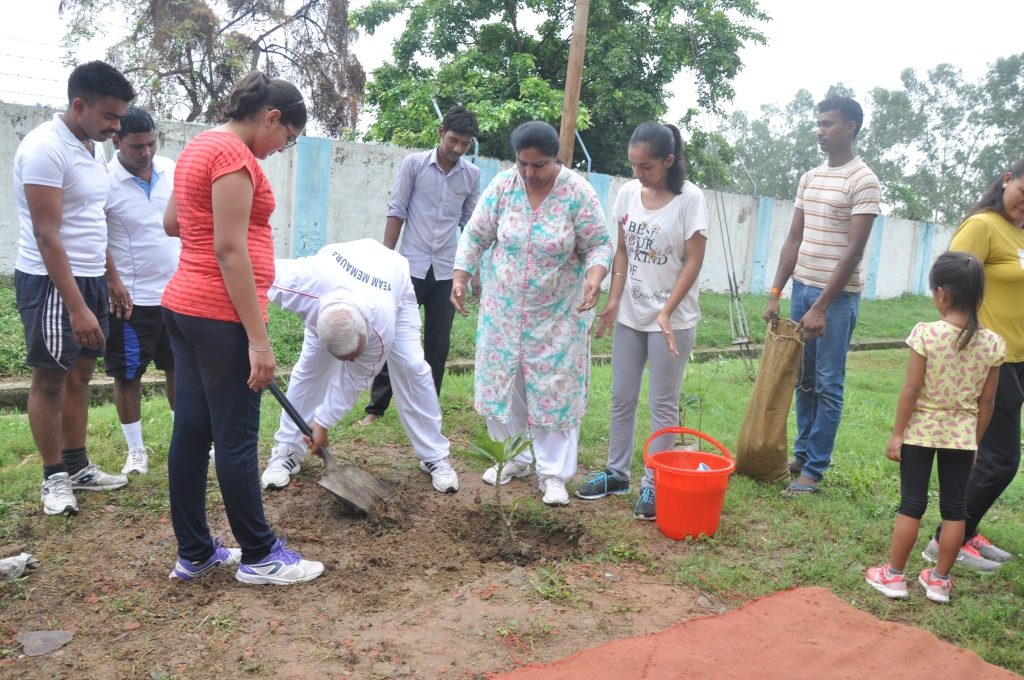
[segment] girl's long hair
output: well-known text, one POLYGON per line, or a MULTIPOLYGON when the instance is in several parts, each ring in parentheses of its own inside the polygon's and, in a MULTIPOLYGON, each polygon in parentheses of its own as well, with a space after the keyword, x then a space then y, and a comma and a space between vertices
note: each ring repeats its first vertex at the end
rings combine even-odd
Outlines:
MULTIPOLYGON (((982 196, 971 208, 965 217, 966 219, 979 213, 990 211, 1003 214, 1004 210, 1003 198, 1004 192, 1004 178, 1005 172, 1001 172, 997 178, 991 183, 982 196)), ((1015 179, 1024 176, 1024 157, 1012 165, 1008 170, 1015 179)))
POLYGON ((952 308, 967 313, 967 323, 958 335, 957 342, 958 350, 964 350, 974 338, 980 326, 978 311, 984 295, 984 267, 977 258, 967 252, 947 251, 937 258, 931 269, 929 277, 929 286, 933 291, 941 288, 947 295, 952 308))

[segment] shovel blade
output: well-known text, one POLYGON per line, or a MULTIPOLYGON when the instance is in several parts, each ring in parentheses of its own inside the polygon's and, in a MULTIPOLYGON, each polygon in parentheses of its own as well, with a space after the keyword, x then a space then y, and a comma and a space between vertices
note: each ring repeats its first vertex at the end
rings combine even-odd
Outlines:
POLYGON ((379 479, 355 465, 346 463, 339 463, 330 467, 325 475, 318 481, 319 485, 367 514, 376 514, 394 493, 394 487, 390 484, 379 479))

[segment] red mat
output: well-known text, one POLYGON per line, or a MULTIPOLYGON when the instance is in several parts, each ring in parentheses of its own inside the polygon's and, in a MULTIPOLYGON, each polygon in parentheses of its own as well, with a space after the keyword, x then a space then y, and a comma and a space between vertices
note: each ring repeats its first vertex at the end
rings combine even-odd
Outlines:
POLYGON ((1021 676, 985 662, 977 655, 940 640, 932 633, 908 626, 881 621, 850 606, 824 588, 800 588, 765 596, 727 614, 691 620, 660 632, 641 637, 617 640, 546 665, 531 665, 495 677, 504 680, 541 680, 607 678, 622 680, 712 679, 717 680, 914 680, 944 678, 964 678, 992 680, 1019 680, 1021 676))

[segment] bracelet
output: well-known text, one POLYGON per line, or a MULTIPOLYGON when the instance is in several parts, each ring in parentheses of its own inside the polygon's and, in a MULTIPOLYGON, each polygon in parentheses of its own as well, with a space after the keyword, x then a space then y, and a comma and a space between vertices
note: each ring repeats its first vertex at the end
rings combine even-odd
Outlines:
POLYGON ((782 292, 780 288, 776 287, 772 287, 769 294, 775 297, 780 300, 782 296, 782 292))
POLYGON ((619 276, 623 278, 626 278, 626 274, 619 272, 613 272, 614 277, 615 276, 619 276))
POLYGON ((258 349, 252 346, 253 345, 248 345, 248 349, 255 352, 260 353, 270 352, 274 349, 273 348, 272 346, 266 349, 258 349))

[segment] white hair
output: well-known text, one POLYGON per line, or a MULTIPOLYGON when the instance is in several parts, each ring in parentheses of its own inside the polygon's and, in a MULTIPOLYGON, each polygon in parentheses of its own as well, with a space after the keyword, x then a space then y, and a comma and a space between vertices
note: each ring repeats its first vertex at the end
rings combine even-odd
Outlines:
POLYGON ((317 335, 323 347, 333 356, 339 359, 356 351, 365 340, 367 333, 367 328, 365 320, 361 313, 354 307, 349 304, 341 302, 332 302, 322 306, 319 312, 317 324, 317 335))

